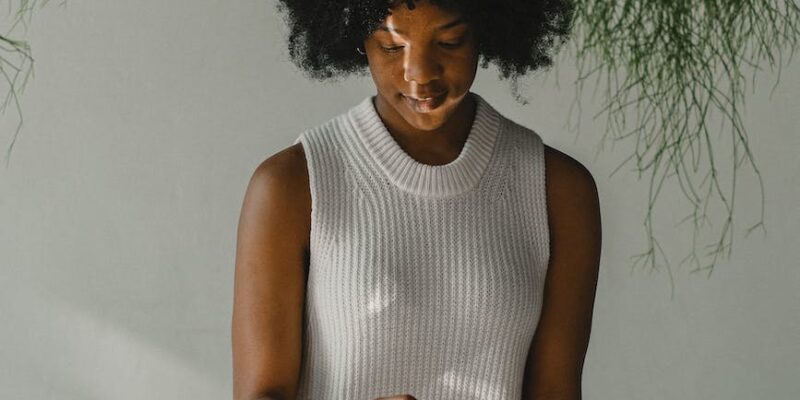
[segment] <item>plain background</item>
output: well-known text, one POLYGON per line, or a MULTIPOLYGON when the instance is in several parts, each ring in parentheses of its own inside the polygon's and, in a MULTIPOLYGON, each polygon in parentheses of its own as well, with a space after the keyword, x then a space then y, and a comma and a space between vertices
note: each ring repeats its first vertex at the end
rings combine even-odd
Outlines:
MULTIPOLYGON (((222 399, 232 397, 230 332, 236 231, 243 194, 253 169, 265 158, 290 145, 301 130, 326 121, 375 91, 369 76, 330 84, 308 81, 287 59, 284 38, 286 28, 272 1, 108 1, 52 3, 36 12, 27 36, 36 57, 35 76, 21 97, 25 123, 6 167, 0 171, 0 399, 222 399)), ((610 173, 630 152, 630 143, 595 154, 606 123, 593 118, 602 97, 591 98, 592 85, 585 90, 580 135, 567 126, 573 96, 574 62, 568 58, 558 68, 522 80, 530 105, 516 104, 506 82, 497 80, 496 69, 480 70, 473 89, 508 117, 539 132, 546 143, 571 155, 589 168, 598 183, 603 219, 603 249, 591 340, 584 368, 583 393, 586 400, 647 399, 796 399, 800 394, 800 250, 796 236, 800 222, 800 136, 796 97, 800 96, 800 61, 789 64, 770 100, 777 72, 765 71, 749 89, 744 117, 766 190, 766 236, 759 231, 745 239, 743 230, 759 220, 760 190, 752 168, 740 169, 736 198, 733 259, 719 261, 712 275, 690 273, 676 264, 688 249, 690 226, 674 227, 689 210, 673 180, 657 207, 657 232, 674 265, 672 273, 631 268, 630 256, 644 250, 647 179, 639 181, 629 165, 611 178, 610 173)), ((717 139, 723 182, 730 182, 730 134, 723 131, 717 139)), ((0 124, 3 153, 7 149, 18 120, 10 110, 0 124)))

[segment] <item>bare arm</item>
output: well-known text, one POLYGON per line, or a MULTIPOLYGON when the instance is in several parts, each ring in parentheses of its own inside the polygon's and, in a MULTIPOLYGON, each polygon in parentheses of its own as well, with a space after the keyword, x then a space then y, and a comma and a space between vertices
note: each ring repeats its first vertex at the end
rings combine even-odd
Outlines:
POLYGON ((295 398, 299 376, 302 347, 302 322, 305 293, 305 264, 310 225, 310 198, 305 160, 301 145, 297 144, 272 156, 260 164, 253 174, 245 194, 238 228, 234 288, 234 302, 231 326, 233 362, 233 400, 269 399, 282 400, 295 398))
POLYGON ((583 364, 589 341, 601 248, 601 223, 597 190, 591 174, 578 162, 557 150, 547 147, 546 155, 548 211, 551 245, 551 253, 545 285, 543 308, 538 327, 529 352, 523 387, 523 399, 552 400, 581 400, 581 380, 583 364))

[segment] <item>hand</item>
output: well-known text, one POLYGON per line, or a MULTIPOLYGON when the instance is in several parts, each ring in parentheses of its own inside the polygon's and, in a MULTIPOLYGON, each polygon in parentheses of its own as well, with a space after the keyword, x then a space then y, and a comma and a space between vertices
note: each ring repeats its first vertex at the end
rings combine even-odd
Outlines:
POLYGON ((374 400, 417 400, 416 398, 408 394, 403 394, 405 395, 398 395, 386 397, 381 397, 374 400))

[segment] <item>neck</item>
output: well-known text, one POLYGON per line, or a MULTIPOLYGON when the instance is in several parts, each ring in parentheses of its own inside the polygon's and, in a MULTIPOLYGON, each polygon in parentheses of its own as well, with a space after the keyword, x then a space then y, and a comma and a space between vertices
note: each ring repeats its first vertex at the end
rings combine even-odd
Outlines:
POLYGON ((472 96, 467 94, 458 105, 452 115, 440 126, 431 130, 421 130, 411 125, 379 95, 375 96, 374 106, 382 121, 391 135, 401 148, 413 158, 419 162, 430 165, 438 165, 447 164, 456 159, 461 152, 471 129, 476 109, 476 103, 472 96))

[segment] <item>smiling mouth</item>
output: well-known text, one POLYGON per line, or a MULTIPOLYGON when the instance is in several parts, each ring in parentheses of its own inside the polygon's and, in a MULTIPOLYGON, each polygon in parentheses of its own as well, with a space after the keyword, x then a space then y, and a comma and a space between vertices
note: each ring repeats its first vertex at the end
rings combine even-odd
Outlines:
POLYGON ((431 111, 439 107, 444 101, 446 97, 447 91, 437 96, 429 97, 424 97, 416 98, 403 95, 404 99, 411 109, 417 112, 422 113, 426 113, 431 111))

